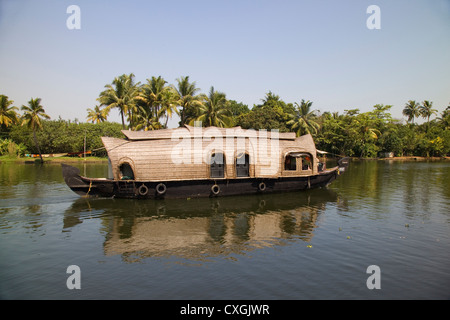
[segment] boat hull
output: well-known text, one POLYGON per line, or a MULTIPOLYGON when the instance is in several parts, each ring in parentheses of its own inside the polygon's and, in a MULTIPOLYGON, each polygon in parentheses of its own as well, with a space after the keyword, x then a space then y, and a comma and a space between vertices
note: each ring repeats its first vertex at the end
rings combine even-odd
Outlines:
POLYGON ((81 176, 78 168, 64 164, 62 164, 63 175, 66 183, 72 191, 81 196, 94 197, 106 197, 125 198, 146 199, 216 197, 250 194, 258 194, 297 191, 316 188, 325 187, 335 180, 341 172, 345 170, 345 166, 341 166, 326 170, 315 175, 295 177, 261 178, 215 179, 149 182, 132 180, 116 180, 100 178, 89 178, 81 176))

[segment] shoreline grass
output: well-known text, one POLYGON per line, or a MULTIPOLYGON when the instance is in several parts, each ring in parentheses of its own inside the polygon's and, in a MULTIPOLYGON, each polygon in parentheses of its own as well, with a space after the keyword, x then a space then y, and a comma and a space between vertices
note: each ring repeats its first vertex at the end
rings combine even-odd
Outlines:
MULTIPOLYGON (((85 158, 83 157, 72 157, 65 156, 61 157, 47 157, 43 158, 44 163, 60 163, 65 162, 80 163, 84 163, 107 162, 109 158, 105 157, 100 157, 90 156, 85 158)), ((19 158, 15 157, 11 157, 7 155, 3 155, 5 156, 0 156, 0 163, 4 162, 11 163, 40 163, 40 158, 22 157, 19 158)))

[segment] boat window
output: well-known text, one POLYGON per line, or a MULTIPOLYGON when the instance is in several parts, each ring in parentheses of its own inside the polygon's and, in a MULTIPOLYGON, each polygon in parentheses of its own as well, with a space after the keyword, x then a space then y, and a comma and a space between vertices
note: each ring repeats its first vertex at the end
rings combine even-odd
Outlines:
POLYGON ((295 171, 296 169, 296 157, 293 156, 289 154, 285 156, 285 164, 284 169, 287 170, 291 170, 295 171))
POLYGON ((311 170, 312 168, 311 156, 309 155, 302 155, 301 159, 302 161, 302 170, 311 170))
POLYGON ((239 177, 249 177, 249 155, 244 153, 241 153, 237 155, 236 160, 235 167, 236 165, 236 176, 239 177))
POLYGON ((124 163, 120 165, 120 179, 123 180, 134 180, 134 174, 132 168, 129 163, 124 163))
POLYGON ((223 178, 224 176, 225 159, 223 153, 214 153, 211 155, 210 168, 210 177, 213 178, 223 178))

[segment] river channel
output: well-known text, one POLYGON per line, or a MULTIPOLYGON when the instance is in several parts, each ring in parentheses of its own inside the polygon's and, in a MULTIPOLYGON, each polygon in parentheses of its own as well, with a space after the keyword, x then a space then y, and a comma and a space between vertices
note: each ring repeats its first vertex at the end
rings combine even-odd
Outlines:
MULTIPOLYGON (((159 200, 91 199, 80 198, 65 185, 60 164, 32 164, 0 163, 0 299, 183 299, 194 300, 217 299, 276 299, 289 300, 324 299, 450 299, 450 161, 374 161, 352 161, 348 170, 327 188, 283 194, 206 199, 159 200), (67 269, 76 265, 79 277, 73 281, 80 287, 70 289, 69 278, 76 274, 67 269)), ((81 172, 92 177, 107 176, 108 164, 78 163, 81 172)))

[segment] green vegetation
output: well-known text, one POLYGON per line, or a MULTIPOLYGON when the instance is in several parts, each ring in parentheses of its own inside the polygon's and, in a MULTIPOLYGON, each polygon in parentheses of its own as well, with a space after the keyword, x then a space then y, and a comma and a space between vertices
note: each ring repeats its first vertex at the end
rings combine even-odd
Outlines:
MULTIPOLYGON (((103 148, 101 137, 103 136, 118 137, 122 138, 121 125, 117 123, 102 122, 97 124, 72 122, 60 119, 58 120, 46 120, 42 122, 42 129, 36 132, 36 137, 42 153, 47 154, 70 153, 75 153, 84 151, 84 143, 86 140, 86 150, 93 151, 96 156, 106 156, 106 152, 103 148)), ((37 153, 38 151, 33 140, 33 133, 28 127, 18 125, 12 127, 9 132, 9 139, 20 145, 24 146, 28 153, 37 153)))
POLYGON ((7 157, 12 159, 22 157, 25 155, 26 150, 26 146, 22 143, 18 144, 13 141, 14 140, 8 139, 1 139, 0 142, 0 156, 7 156, 7 157))
POLYGON ((392 118, 391 113, 392 105, 376 104, 371 111, 362 113, 357 109, 348 109, 341 113, 321 112, 314 110, 312 101, 302 99, 299 103, 286 103, 277 95, 269 91, 261 102, 251 108, 234 100, 228 100, 225 94, 211 87, 208 94, 201 93, 195 82, 191 82, 188 76, 176 79, 176 85, 169 84, 161 76, 148 78, 145 83, 135 82, 133 73, 117 77, 100 92, 98 99, 99 104, 86 110, 88 123, 73 122, 60 119, 56 120, 49 120, 39 98, 31 99, 26 106, 22 106, 23 115, 18 114, 18 109, 6 95, 0 95, 0 156, 12 158, 20 157, 28 153, 41 153, 46 154, 80 152, 86 149, 101 157, 106 155, 100 137, 105 136, 122 137, 121 129, 140 130, 155 130, 167 127, 168 120, 176 114, 180 117, 179 126, 201 121, 203 126, 233 127, 240 126, 245 129, 276 129, 282 132, 295 132, 298 136, 308 133, 312 134, 316 142, 317 148, 335 154, 366 158, 376 157, 382 152, 392 152, 397 156, 407 156, 440 157, 450 155, 450 105, 440 115, 431 101, 425 100, 421 103, 411 100, 404 104, 402 111, 407 118, 407 124, 392 118), (122 124, 107 122, 108 116, 114 110, 118 110, 122 124), (422 125, 414 122, 420 117, 426 120, 422 125))
POLYGON ((392 106, 375 105, 373 111, 362 113, 357 109, 347 110, 342 115, 325 113, 320 116, 320 130, 316 136, 317 147, 333 153, 359 157, 375 157, 381 152, 393 152, 395 156, 422 156, 427 157, 434 156, 438 157, 450 154, 450 132, 448 124, 450 110, 449 106, 443 113, 442 119, 433 120, 422 125, 412 124, 403 124, 396 120, 392 119, 389 110, 392 106))
POLYGON ((21 108, 24 112, 22 119, 22 125, 26 125, 30 129, 32 130, 33 134, 33 138, 35 145, 40 157, 41 163, 43 160, 38 141, 36 135, 36 131, 42 129, 42 119, 50 119, 50 116, 46 115, 44 108, 40 105, 41 101, 40 97, 35 99, 30 99, 27 106, 23 105, 21 108))

